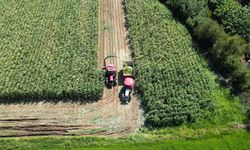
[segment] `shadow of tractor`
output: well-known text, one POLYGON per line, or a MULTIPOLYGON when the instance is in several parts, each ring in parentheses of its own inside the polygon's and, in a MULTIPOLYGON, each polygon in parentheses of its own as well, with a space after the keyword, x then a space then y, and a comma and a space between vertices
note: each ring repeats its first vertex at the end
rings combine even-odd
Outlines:
POLYGON ((118 73, 118 86, 123 86, 123 70, 120 70, 118 73))

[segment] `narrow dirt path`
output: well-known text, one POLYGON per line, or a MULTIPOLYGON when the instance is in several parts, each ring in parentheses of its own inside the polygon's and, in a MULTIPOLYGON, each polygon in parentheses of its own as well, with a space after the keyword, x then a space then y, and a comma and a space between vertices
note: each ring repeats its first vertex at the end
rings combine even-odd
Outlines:
MULTIPOLYGON (((60 102, 56 104, 43 102, 28 104, 4 104, 0 105, 0 137, 11 137, 34 136, 46 136, 55 135, 59 136, 70 135, 82 135, 86 136, 93 135, 118 136, 126 135, 135 132, 143 123, 143 117, 142 112, 139 108, 139 102, 134 95, 129 105, 122 105, 118 97, 121 86, 117 86, 116 88, 110 89, 105 89, 102 99, 97 102, 88 104, 72 103, 66 103, 60 102)), ((122 65, 121 61, 124 60, 130 60, 131 58, 126 38, 126 30, 124 24, 124 14, 122 6, 122 0, 100 0, 100 13, 99 46, 100 52, 99 50, 98 60, 99 68, 103 68, 103 60, 106 55, 115 55, 122 59, 120 60, 112 59, 111 62, 116 64, 119 70, 122 69, 122 65)))

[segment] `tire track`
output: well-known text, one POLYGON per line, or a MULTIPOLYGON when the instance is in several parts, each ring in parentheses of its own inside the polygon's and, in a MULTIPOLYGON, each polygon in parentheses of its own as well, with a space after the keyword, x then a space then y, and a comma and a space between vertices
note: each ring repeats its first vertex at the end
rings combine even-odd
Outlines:
MULTIPOLYGON (((112 39, 110 40, 109 41, 110 47, 108 47, 112 49, 111 51, 123 61, 127 60, 131 60, 131 56, 126 38, 126 34, 125 21, 125 15, 123 11, 123 9, 122 0, 101 0, 102 6, 99 7, 106 7, 106 9, 110 10, 110 14, 108 14, 104 11, 103 13, 106 13, 105 16, 109 15, 109 18, 103 18, 107 20, 103 21, 104 22, 109 22, 111 29, 108 33, 109 37, 104 36, 99 38, 112 39)), ((139 128, 143 121, 142 113, 139 109, 139 103, 135 96, 128 105, 121 105, 119 100, 118 95, 122 87, 120 86, 119 86, 112 89, 112 94, 114 105, 119 112, 120 112, 121 118, 122 119, 120 123, 121 127, 126 128, 130 127, 132 132, 133 132, 138 128, 139 128)), ((116 64, 118 71, 122 69, 122 66, 120 60, 114 59, 113 58, 111 62, 116 64)), ((101 54, 103 50, 104 52, 104 57, 110 55, 108 54, 109 50, 105 47, 100 47, 100 52, 101 54)), ((108 90, 104 90, 104 92, 111 92, 108 90)), ((100 57, 99 57, 99 59, 105 59, 100 57)), ((106 41, 104 40, 98 40, 101 41, 106 41)), ((100 32, 104 32, 106 31, 102 31, 100 32)), ((102 24, 99 25, 102 26, 102 24)), ((99 34, 102 35, 102 33, 99 34)))

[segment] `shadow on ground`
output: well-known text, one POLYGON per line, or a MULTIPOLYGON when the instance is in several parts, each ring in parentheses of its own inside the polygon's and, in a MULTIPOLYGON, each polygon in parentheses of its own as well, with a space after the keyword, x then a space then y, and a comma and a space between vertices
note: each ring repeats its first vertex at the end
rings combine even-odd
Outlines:
MULTIPOLYGON (((30 104, 40 102, 42 102, 56 104, 60 102, 64 102, 64 103, 68 102, 84 104, 96 102, 99 100, 100 100, 102 92, 101 92, 97 95, 98 94, 94 94, 91 96, 86 97, 88 96, 79 95, 79 93, 78 93, 70 92, 72 93, 67 93, 66 95, 58 97, 50 96, 40 96, 36 94, 29 93, 27 94, 21 94, 17 93, 13 94, 15 96, 0 96, 0 104, 30 104)), ((47 95, 53 95, 53 93, 51 94, 44 94, 47 95)))
POLYGON ((123 86, 123 71, 121 69, 118 73, 118 86, 123 86))

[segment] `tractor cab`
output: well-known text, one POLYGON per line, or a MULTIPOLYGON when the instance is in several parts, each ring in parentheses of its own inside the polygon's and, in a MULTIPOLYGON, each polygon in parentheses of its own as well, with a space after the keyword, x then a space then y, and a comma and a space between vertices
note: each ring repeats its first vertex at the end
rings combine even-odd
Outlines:
POLYGON ((124 85, 123 90, 124 90, 122 96, 122 98, 123 102, 127 103, 128 102, 131 100, 131 93, 134 86, 135 81, 134 80, 132 77, 125 77, 124 81, 124 85))
POLYGON ((115 64, 111 63, 107 63, 107 60, 111 58, 116 58, 116 56, 107 56, 104 60, 105 77, 105 83, 107 87, 111 87, 116 86, 116 76, 117 72, 115 64))

